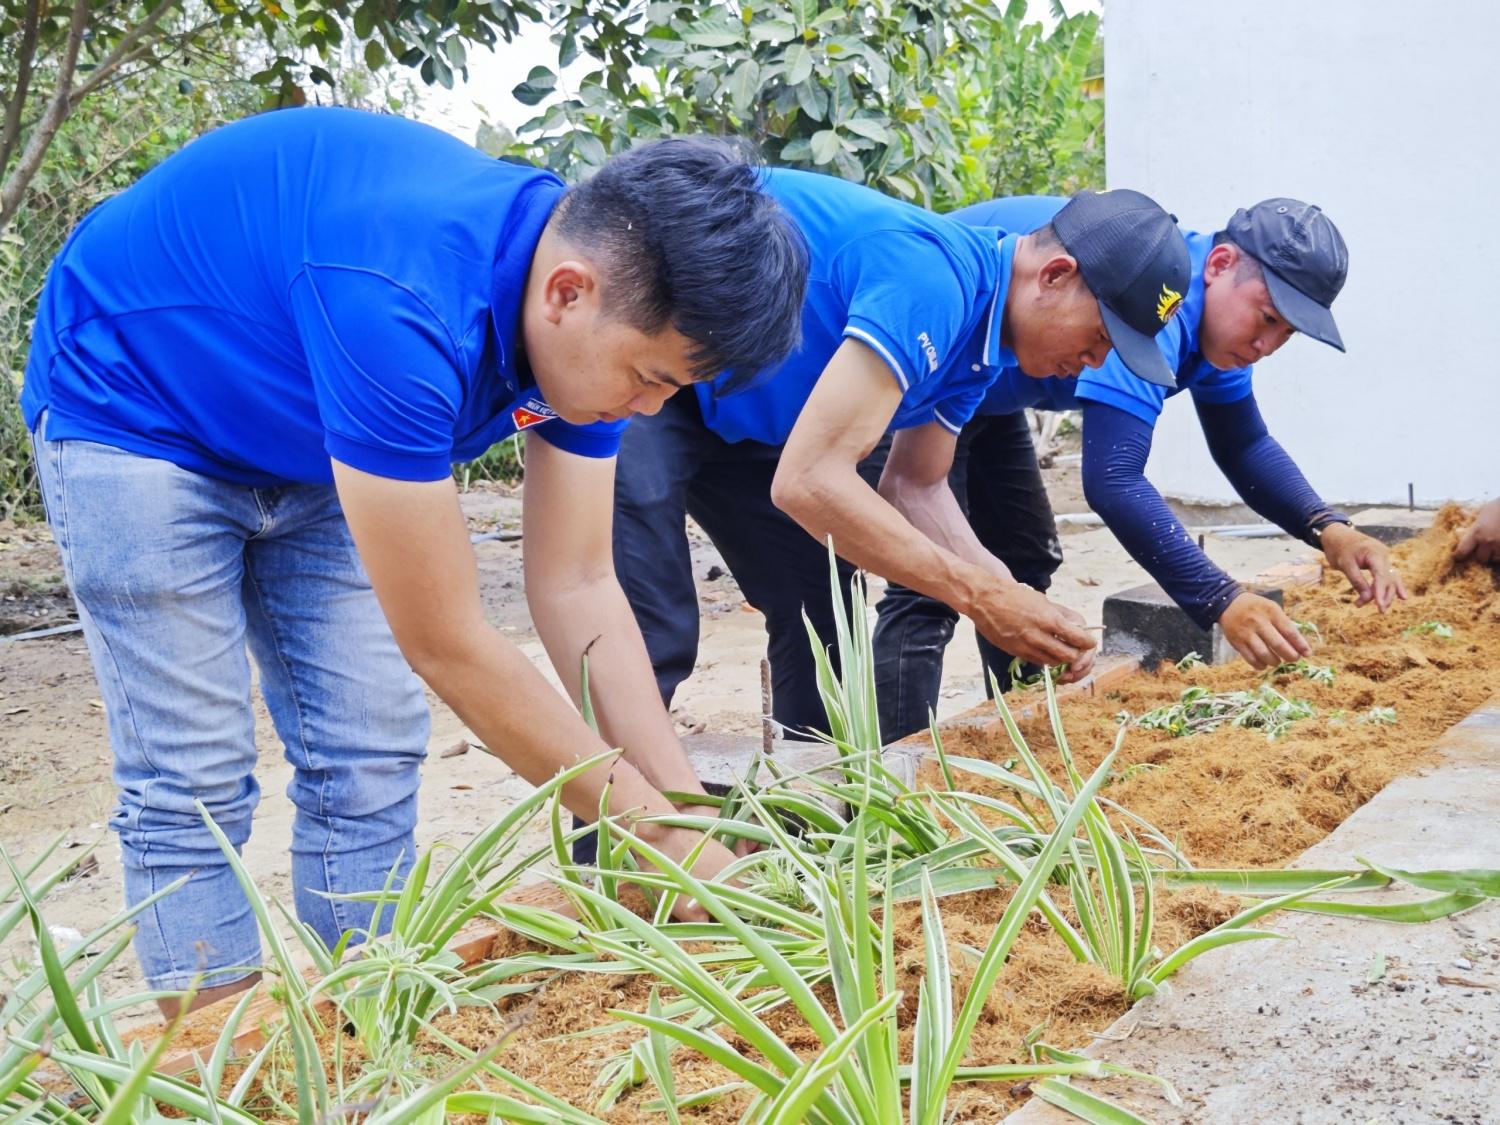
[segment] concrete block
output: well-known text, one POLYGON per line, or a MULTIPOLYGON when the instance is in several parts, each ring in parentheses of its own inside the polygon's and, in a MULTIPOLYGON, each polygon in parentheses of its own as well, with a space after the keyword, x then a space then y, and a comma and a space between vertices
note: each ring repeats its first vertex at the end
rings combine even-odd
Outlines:
POLYGON ((908 789, 915 789, 917 776, 921 763, 931 750, 930 736, 925 733, 886 747, 883 752, 883 765, 908 789))
MULTIPOLYGON (((1177 661, 1194 651, 1207 662, 1217 664, 1233 659, 1237 655, 1216 624, 1211 630, 1203 630, 1156 584, 1145 584, 1106 598, 1103 609, 1104 635, 1102 653, 1137 656, 1146 670, 1153 670, 1163 661, 1177 661)), ((1257 588, 1256 592, 1282 605, 1283 597, 1280 588, 1257 588)))
POLYGON ((1367 509, 1350 514, 1355 527, 1385 544, 1393 545, 1420 534, 1432 525, 1435 513, 1429 510, 1383 507, 1367 509))
MULTIPOLYGON (((705 733, 684 737, 683 743, 701 781, 731 785, 750 776, 753 765, 759 762, 758 781, 765 783, 771 779, 758 737, 705 733)), ((837 781, 837 775, 831 764, 837 757, 831 749, 819 743, 778 739, 773 745, 772 757, 776 766, 786 772, 807 772, 837 781)), ((884 748, 883 764, 908 789, 914 788, 921 763, 930 751, 930 741, 926 733, 884 748)), ((825 803, 841 815, 849 815, 846 805, 825 798, 825 803)), ((802 784, 798 787, 812 789, 810 785, 802 784)))
MULTIPOLYGON (((764 764, 760 736, 720 734, 705 732, 684 737, 683 744, 700 779, 704 781, 730 785, 751 777, 752 768, 758 760, 762 764, 754 780, 764 784, 772 778, 764 764)), ((786 772, 815 772, 826 767, 838 756, 830 747, 818 742, 778 739, 773 742, 772 757, 776 765, 786 772)))

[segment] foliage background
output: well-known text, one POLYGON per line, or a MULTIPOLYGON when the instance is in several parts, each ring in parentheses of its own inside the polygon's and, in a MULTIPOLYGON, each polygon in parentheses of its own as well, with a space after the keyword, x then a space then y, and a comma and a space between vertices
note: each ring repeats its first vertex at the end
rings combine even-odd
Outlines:
MULTIPOLYGON (((1096 14, 1067 15, 1055 0, 1049 25, 1028 21, 1025 0, 997 4, 962 0, 753 0, 704 6, 661 0, 508 0, 436 8, 409 3, 237 4, 218 0, 209 8, 175 8, 157 23, 158 47, 93 86, 64 119, 0 241, 0 519, 40 517, 27 437, 16 405, 37 295, 52 257, 83 214, 204 130, 269 106, 318 100, 407 113, 420 106, 419 81, 447 85, 466 74, 470 47, 508 39, 523 22, 547 21, 558 56, 553 66, 535 68, 514 95, 536 113, 514 132, 488 120, 473 139, 488 152, 523 156, 576 178, 638 139, 701 131, 747 138, 769 162, 818 169, 942 210, 1004 193, 1066 193, 1103 184, 1102 38, 1096 14)), ((520 469, 513 443, 458 471, 461 481, 513 478, 520 469)), ((96 57, 130 32, 116 7, 100 6, 89 42, 96 57)), ((24 11, 15 0, 0 0, 0 37, 11 41, 24 11)), ((8 100, 17 88, 17 58, 0 51, 0 91, 8 100)), ((53 60, 39 51, 32 88, 45 90, 53 60)), ((67 29, 64 8, 42 29, 56 38, 67 29)), ((22 125, 35 125, 41 111, 28 102, 22 125)))
POLYGON ((604 0, 589 21, 564 21, 555 35, 557 66, 535 68, 514 95, 540 112, 520 127, 514 150, 569 175, 578 175, 641 138, 700 131, 746 137, 774 164, 818 168, 942 211, 1000 194, 1065 193, 1103 185, 1102 38, 1097 14, 1068 15, 1054 0, 1051 29, 1028 19, 1025 0, 1003 4, 950 0, 898 4, 880 0, 750 0, 707 7, 664 0, 604 0), (573 89, 564 89, 562 74, 582 58, 589 68, 573 89))

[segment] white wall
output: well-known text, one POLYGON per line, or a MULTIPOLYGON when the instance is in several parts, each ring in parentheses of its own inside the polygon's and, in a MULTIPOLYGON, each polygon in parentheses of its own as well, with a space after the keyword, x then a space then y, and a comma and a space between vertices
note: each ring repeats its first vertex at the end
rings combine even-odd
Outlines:
MULTIPOLYGON (((1429 6, 1402 0, 1111 0, 1106 6, 1108 182, 1146 191, 1179 217, 1185 230, 1218 231, 1235 208, 1282 194, 1319 204, 1340 228, 1350 248, 1350 279, 1334 307, 1348 355, 1298 336, 1256 369, 1256 394, 1270 427, 1324 496, 1333 501, 1403 502, 1412 481, 1419 503, 1500 495, 1500 288, 1496 263, 1500 165, 1494 58, 1500 43, 1500 2, 1460 0, 1429 6)), ((1227 501, 1234 495, 1209 458, 1186 393, 1171 401, 1158 431, 1148 474, 1169 495, 1227 501)))

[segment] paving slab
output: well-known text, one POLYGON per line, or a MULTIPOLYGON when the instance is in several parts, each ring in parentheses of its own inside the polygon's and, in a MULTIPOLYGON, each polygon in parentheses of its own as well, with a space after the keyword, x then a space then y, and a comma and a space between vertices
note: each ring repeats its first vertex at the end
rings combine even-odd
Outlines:
MULTIPOLYGON (((1274 916, 1267 927, 1292 940, 1245 943, 1206 955, 1172 978, 1170 990, 1145 999, 1101 1035, 1086 1054, 1163 1076, 1175 1084, 1185 1103, 1176 1108, 1143 1084, 1114 1079, 1086 1085, 1160 1125, 1261 1122, 1313 1125, 1344 1123, 1500 1123, 1500 901, 1461 915, 1415 926, 1289 913, 1274 916)), ((1400 868, 1500 868, 1500 699, 1499 695, 1440 738, 1440 762, 1419 774, 1397 779, 1293 865, 1314 868, 1353 868, 1359 857, 1400 868)), ((1007 1125, 1061 1125, 1074 1119, 1035 1100, 1005 1119, 1007 1125)), ((1360 897, 1379 903, 1426 897, 1429 892, 1384 890, 1360 897)))

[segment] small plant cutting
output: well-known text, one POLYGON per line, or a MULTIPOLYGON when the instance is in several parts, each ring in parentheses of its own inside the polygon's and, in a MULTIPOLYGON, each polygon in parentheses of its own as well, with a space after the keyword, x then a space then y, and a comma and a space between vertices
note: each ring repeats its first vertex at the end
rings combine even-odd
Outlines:
POLYGON ((1166 731, 1174 737, 1184 737, 1216 730, 1224 726, 1263 730, 1268 740, 1279 738, 1294 723, 1314 716, 1317 712, 1310 702, 1283 694, 1269 684, 1261 684, 1255 689, 1214 693, 1201 685, 1185 689, 1176 703, 1153 709, 1133 718, 1123 711, 1118 717, 1121 722, 1144 729, 1166 731))
POLYGON ((1429 620, 1403 630, 1402 636, 1415 636, 1428 635, 1441 640, 1454 640, 1454 631, 1450 626, 1439 620, 1429 620))
POLYGON ((1330 685, 1335 681, 1335 670, 1331 667, 1314 664, 1303 658, 1293 662, 1283 662, 1267 672, 1265 678, 1269 680, 1281 676, 1289 676, 1300 677, 1319 684, 1330 685))

